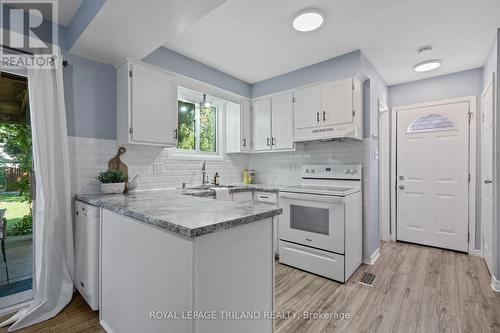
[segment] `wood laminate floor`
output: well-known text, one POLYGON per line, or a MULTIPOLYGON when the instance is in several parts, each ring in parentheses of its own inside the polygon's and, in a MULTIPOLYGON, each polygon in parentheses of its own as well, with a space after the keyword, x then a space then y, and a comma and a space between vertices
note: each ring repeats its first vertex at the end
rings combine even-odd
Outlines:
MULTIPOLYGON (((483 260, 479 258, 449 251, 401 243, 388 242, 382 244, 380 257, 374 266, 362 265, 345 285, 277 263, 276 268, 276 310, 288 314, 290 318, 277 318, 276 323, 276 333, 306 332, 310 333, 341 332, 500 332, 500 294, 493 292, 489 286, 490 278, 483 260), (364 271, 376 274, 373 288, 358 283, 364 271), (316 313, 330 314, 330 319, 308 319, 303 317, 305 312, 312 314, 316 313), (334 319, 334 313, 351 315, 344 319, 334 319)), ((18 332, 22 333, 35 332, 105 332, 98 324, 98 314, 91 311, 80 296, 76 296, 72 302, 57 317, 40 324, 18 332)), ((0 333, 7 332, 4 327, 0 333)))

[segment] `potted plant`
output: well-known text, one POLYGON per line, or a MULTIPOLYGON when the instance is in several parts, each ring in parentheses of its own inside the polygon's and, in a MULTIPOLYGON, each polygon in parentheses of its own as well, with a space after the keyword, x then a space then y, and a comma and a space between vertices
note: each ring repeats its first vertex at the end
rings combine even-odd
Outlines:
POLYGON ((106 171, 100 172, 97 178, 100 182, 101 192, 106 193, 123 193, 125 188, 126 180, 127 182, 127 177, 122 171, 116 170, 108 170, 106 171))

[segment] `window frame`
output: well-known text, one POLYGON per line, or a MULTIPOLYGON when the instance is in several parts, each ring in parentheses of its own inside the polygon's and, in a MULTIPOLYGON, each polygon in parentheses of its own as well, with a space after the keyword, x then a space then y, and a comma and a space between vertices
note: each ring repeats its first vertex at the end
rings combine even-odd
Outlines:
MULTIPOLYGON (((199 138, 200 136, 200 123, 199 119, 200 115, 200 110, 199 106, 196 106, 195 117, 196 121, 195 128, 195 150, 180 149, 175 147, 169 149, 169 157, 177 159, 188 159, 221 160, 225 159, 225 153, 222 130, 224 125, 223 120, 223 116, 225 111, 226 101, 218 98, 212 95, 206 94, 208 100, 216 109, 216 152, 206 152, 199 150, 200 142, 199 138)), ((199 105, 203 99, 203 93, 179 86, 178 91, 177 101, 181 101, 196 104, 194 105, 199 105)))

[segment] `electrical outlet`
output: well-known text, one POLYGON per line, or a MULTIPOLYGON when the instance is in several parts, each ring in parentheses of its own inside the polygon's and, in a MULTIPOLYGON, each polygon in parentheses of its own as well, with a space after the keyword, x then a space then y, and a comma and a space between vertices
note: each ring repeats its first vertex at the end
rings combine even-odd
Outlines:
POLYGON ((153 173, 156 174, 162 174, 164 171, 164 164, 162 163, 154 163, 153 169, 153 173))

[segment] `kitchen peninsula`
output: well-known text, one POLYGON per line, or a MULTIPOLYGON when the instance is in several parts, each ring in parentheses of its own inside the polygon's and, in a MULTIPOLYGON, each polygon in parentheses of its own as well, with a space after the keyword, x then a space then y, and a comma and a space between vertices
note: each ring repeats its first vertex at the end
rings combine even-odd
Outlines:
POLYGON ((273 252, 273 217, 281 213, 281 209, 274 205, 259 203, 212 200, 213 190, 162 190, 132 193, 125 195, 80 195, 75 199, 101 208, 100 275, 101 286, 100 309, 100 323, 109 332, 270 332, 274 329, 272 320, 263 316, 258 319, 227 318, 228 310, 235 313, 250 312, 266 313, 273 310, 274 257, 273 252))

